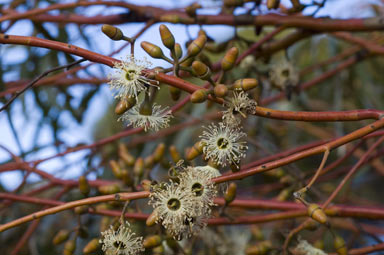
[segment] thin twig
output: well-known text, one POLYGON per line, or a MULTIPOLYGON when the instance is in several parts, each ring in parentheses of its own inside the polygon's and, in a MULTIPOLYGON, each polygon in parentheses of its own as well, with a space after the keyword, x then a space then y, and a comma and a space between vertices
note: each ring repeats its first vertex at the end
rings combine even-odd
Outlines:
POLYGON ((84 59, 81 59, 71 63, 53 68, 46 71, 41 74, 32 81, 25 86, 22 90, 16 92, 14 96, 6 103, 4 104, 2 108, 0 108, 0 112, 6 109, 14 100, 28 89, 32 87, 33 85, 44 77, 48 75, 49 73, 57 71, 63 69, 68 69, 75 65, 76 65, 87 60, 83 58, 84 59))

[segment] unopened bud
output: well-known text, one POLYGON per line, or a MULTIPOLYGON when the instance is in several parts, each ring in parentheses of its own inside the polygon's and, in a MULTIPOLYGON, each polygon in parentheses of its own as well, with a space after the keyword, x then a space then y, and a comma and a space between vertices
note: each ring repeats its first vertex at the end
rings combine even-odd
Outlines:
POLYGON ((74 254, 74 252, 76 248, 76 240, 69 240, 65 243, 63 253, 65 255, 70 255, 74 254))
POLYGON ((162 22, 166 22, 173 23, 175 24, 180 22, 181 20, 179 16, 180 15, 174 14, 165 14, 167 15, 163 15, 160 17, 160 21, 162 22))
POLYGON ((153 154, 154 157, 154 161, 157 163, 161 161, 164 156, 165 152, 165 148, 166 148, 164 143, 160 143, 156 148, 153 154))
POLYGON ((291 188, 287 188, 282 190, 281 190, 279 194, 277 195, 276 200, 279 201, 285 201, 290 197, 292 193, 292 189, 291 188))
POLYGON ((160 245, 152 249, 152 254, 155 255, 163 255, 165 251, 164 246, 162 245, 160 245))
POLYGON ((136 160, 133 170, 134 175, 138 177, 142 177, 144 173, 144 162, 143 158, 140 157, 136 160))
POLYGON ((134 185, 133 184, 133 180, 129 172, 127 172, 129 171, 125 169, 123 170, 122 171, 122 179, 125 185, 130 186, 134 185))
POLYGON ((119 145, 118 152, 119 156, 124 162, 127 166, 133 166, 135 162, 135 158, 129 153, 125 145, 121 143, 119 145))
POLYGON ((225 203, 228 204, 229 204, 235 199, 236 195, 237 187, 236 183, 232 182, 229 185, 227 190, 225 194, 224 195, 225 203))
POLYGON ((245 78, 247 79, 242 79, 235 81, 234 86, 235 89, 240 89, 244 91, 246 91, 250 90, 254 88, 258 85, 258 83, 257 79, 249 78, 245 78))
POLYGON ((187 51, 189 57, 195 56, 201 52, 204 47, 207 40, 207 37, 204 35, 199 35, 197 39, 196 39, 188 46, 187 51))
POLYGON ((189 149, 187 153, 186 158, 188 161, 192 160, 201 154, 202 154, 203 150, 203 143, 200 141, 198 141, 189 149))
POLYGON ((192 93, 191 98, 190 96, 190 101, 193 103, 200 103, 204 102, 207 98, 208 94, 206 90, 207 89, 199 89, 192 93))
POLYGON ((180 161, 181 160, 181 156, 180 153, 179 153, 174 145, 172 145, 169 147, 169 151, 172 159, 174 163, 176 163, 180 161))
POLYGON ((267 7, 269 10, 272 9, 277 9, 279 7, 280 1, 281 0, 267 0, 267 7))
POLYGON ((177 56, 171 56, 174 58, 180 59, 182 56, 183 52, 180 44, 178 43, 176 43, 174 47, 174 51, 176 55, 177 56))
POLYGON ((208 66, 203 63, 199 61, 194 61, 192 64, 192 69, 194 73, 197 77, 201 79, 206 80, 210 79, 211 75, 211 71, 208 66))
POLYGON ((147 54, 148 53, 151 57, 155 58, 162 59, 164 56, 163 52, 159 46, 158 48, 158 46, 146 41, 142 41, 144 42, 141 42, 141 46, 147 54))
POLYGON ((141 183, 142 186, 145 191, 150 191, 152 183, 150 180, 146 179, 144 180, 142 180, 141 183))
POLYGON ((88 241, 87 245, 83 248, 83 253, 85 253, 86 254, 95 252, 99 247, 100 246, 99 239, 97 238, 92 239, 89 243, 88 241))
POLYGON ((309 204, 307 209, 308 213, 309 216, 318 222, 322 224, 326 224, 328 223, 326 214, 325 214, 323 210, 319 205, 315 204, 309 204))
POLYGON ((337 254, 342 255, 347 255, 348 252, 345 241, 341 236, 337 235, 336 235, 334 239, 334 247, 337 253, 337 254))
POLYGON ((182 91, 178 88, 172 87, 172 86, 169 88, 172 100, 176 101, 180 98, 181 92, 182 91))
POLYGON ((231 69, 232 69, 236 62, 237 57, 239 52, 238 48, 234 47, 233 47, 227 51, 224 57, 221 62, 221 64, 222 70, 227 71, 231 69))
POLYGON ((63 229, 61 230, 55 235, 53 239, 53 243, 54 245, 58 245, 66 241, 67 240, 68 240, 70 232, 67 230, 63 229))
POLYGON ((112 170, 113 175, 117 178, 120 179, 122 178, 122 171, 118 163, 114 160, 110 160, 109 163, 112 170))
POLYGON ((112 184, 110 185, 103 185, 98 187, 99 192, 104 195, 113 194, 120 192, 120 187, 116 184, 112 184))
POLYGON ((87 213, 89 209, 89 206, 87 205, 83 205, 75 207, 75 210, 74 208, 75 213, 81 215, 87 213))
POLYGON ((161 37, 161 39, 164 45, 165 46, 169 49, 171 50, 174 48, 175 44, 175 39, 173 35, 170 31, 167 26, 162 24, 163 25, 160 25, 159 29, 161 37))
POLYGON ((136 101, 135 97, 126 97, 128 98, 121 99, 118 103, 115 108, 115 113, 119 115, 123 114, 124 113, 128 110, 132 108, 136 103, 136 101))
POLYGON ((196 15, 196 10, 202 8, 202 7, 199 3, 195 2, 196 3, 193 3, 185 8, 186 13, 191 17, 195 17, 196 15))
POLYGON ((151 169, 155 163, 154 156, 155 155, 150 155, 145 158, 144 159, 144 167, 147 169, 151 169))
POLYGON ((80 192, 85 196, 89 196, 88 195, 90 191, 90 188, 87 178, 84 176, 80 176, 79 179, 78 184, 79 182, 79 188, 80 192))
POLYGON ((270 241, 268 239, 267 241, 263 241, 253 246, 247 248, 246 250, 246 254, 249 255, 262 255, 267 254, 270 249, 271 249, 272 245, 270 241))
POLYGON ((124 36, 122 32, 119 28, 109 25, 106 24, 102 26, 102 32, 110 38, 110 39, 118 41, 118 40, 122 40, 124 36))
POLYGON ((214 94, 216 97, 223 98, 228 94, 228 89, 226 85, 222 84, 219 84, 214 87, 214 94))
POLYGON ((143 242, 143 247, 147 249, 149 248, 153 248, 161 244, 162 240, 162 238, 158 235, 152 235, 147 237, 146 237, 143 242))
POLYGON ((146 226, 150 227, 151 226, 155 225, 158 218, 157 215, 156 210, 154 210, 148 217, 146 221, 146 226))
POLYGON ((235 7, 240 6, 244 4, 244 0, 224 0, 224 6, 229 7, 235 7))

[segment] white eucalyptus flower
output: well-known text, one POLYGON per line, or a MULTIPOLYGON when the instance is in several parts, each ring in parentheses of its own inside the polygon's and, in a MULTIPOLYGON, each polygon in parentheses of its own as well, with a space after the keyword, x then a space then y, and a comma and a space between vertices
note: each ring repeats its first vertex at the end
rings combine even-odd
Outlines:
POLYGON ((135 237, 134 238, 135 234, 131 232, 128 221, 124 225, 120 225, 118 229, 115 231, 112 226, 107 230, 101 233, 103 237, 103 239, 99 241, 102 245, 102 250, 108 255, 133 255, 138 254, 144 250, 142 242, 142 237, 135 237))
POLYGON ((124 121, 128 122, 127 126, 132 126, 136 128, 141 126, 146 131, 150 130, 157 131, 163 128, 169 127, 169 122, 172 117, 171 110, 168 110, 168 107, 161 109, 161 106, 154 103, 152 107, 152 112, 149 116, 140 112, 140 104, 137 104, 132 108, 123 114, 118 120, 120 121, 124 121))
POLYGON ((195 210, 194 205, 195 200, 193 195, 191 192, 187 192, 183 187, 171 181, 170 183, 162 183, 161 185, 157 185, 150 194, 150 199, 149 204, 153 206, 156 211, 157 217, 156 223, 161 222, 163 226, 167 229, 167 232, 173 236, 176 240, 181 240, 184 234, 189 230, 187 229, 191 222, 195 210))
POLYGON ((222 118, 224 123, 230 126, 237 126, 239 125, 241 121, 236 115, 239 114, 243 117, 246 118, 248 113, 249 114, 253 114, 256 112, 256 108, 257 104, 255 100, 249 98, 246 92, 242 91, 235 90, 234 92, 233 90, 233 96, 224 102, 224 106, 227 107, 227 111, 223 111, 223 115, 222 118))
POLYGON ((109 84, 111 89, 116 91, 115 98, 119 98, 134 97, 138 100, 138 96, 141 91, 145 91, 147 88, 144 84, 151 85, 150 80, 142 75, 142 71, 148 68, 150 64, 147 60, 139 60, 135 59, 133 55, 128 55, 126 59, 120 62, 116 62, 114 65, 114 72, 109 75, 110 80, 109 84))
POLYGON ((217 126, 213 124, 209 125, 205 130, 200 137, 203 144, 204 144, 203 151, 206 159, 212 159, 217 165, 225 166, 229 163, 237 165, 241 158, 245 157, 247 148, 245 141, 239 141, 247 135, 238 128, 229 126, 228 126, 221 122, 217 126))

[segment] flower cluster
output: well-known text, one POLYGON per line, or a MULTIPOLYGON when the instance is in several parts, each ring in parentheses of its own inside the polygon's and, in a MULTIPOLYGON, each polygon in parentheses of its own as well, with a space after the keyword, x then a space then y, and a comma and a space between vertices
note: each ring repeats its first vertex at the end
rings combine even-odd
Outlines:
POLYGON ((217 125, 212 124, 205 128, 205 129, 200 137, 203 144, 204 144, 203 151, 206 159, 210 159, 214 161, 217 165, 225 166, 229 163, 235 165, 239 163, 241 158, 245 157, 247 148, 245 141, 240 140, 247 135, 238 127, 229 126, 222 122, 217 125))
MULTIPOLYGON (((115 63, 114 68, 115 72, 110 75, 111 79, 109 83, 112 90, 116 90, 117 92, 115 97, 122 100, 129 98, 134 98, 137 103, 138 101, 138 97, 141 92, 149 93, 146 88, 156 82, 142 75, 143 71, 150 65, 146 60, 141 61, 136 59, 132 56, 129 56, 123 61, 115 63)), ((157 131, 160 129, 168 127, 171 116, 171 111, 166 108, 162 109, 161 106, 154 104, 150 106, 152 109, 146 112, 141 111, 141 106, 146 103, 145 99, 142 103, 134 105, 130 110, 126 111, 119 119, 119 120, 128 122, 128 126, 141 127, 146 131, 151 130, 157 131)))
POLYGON ((142 237, 135 237, 135 234, 131 232, 128 221, 124 224, 120 225, 118 229, 115 231, 112 226, 107 230, 101 233, 103 237, 103 239, 99 241, 102 245, 102 250, 108 255, 133 255, 138 253, 144 250, 142 242, 142 237))
POLYGON ((171 181, 168 183, 162 183, 155 186, 151 192, 149 204, 153 206, 157 216, 157 223, 160 221, 168 233, 178 240, 181 240, 184 236, 188 237, 197 233, 206 226, 206 220, 210 215, 212 206, 214 205, 213 200, 216 196, 217 192, 216 188, 211 180, 217 173, 210 170, 207 171, 204 167, 185 167, 178 177, 179 183, 171 181))

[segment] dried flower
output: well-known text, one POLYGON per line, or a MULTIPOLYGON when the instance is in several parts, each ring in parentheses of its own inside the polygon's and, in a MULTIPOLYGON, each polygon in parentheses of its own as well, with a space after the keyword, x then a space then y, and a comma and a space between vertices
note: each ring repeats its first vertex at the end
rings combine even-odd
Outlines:
POLYGON ((285 60, 280 62, 279 62, 271 67, 269 74, 272 85, 276 87, 281 90, 285 89, 289 86, 294 87, 298 84, 299 80, 299 75, 297 71, 294 67, 292 63, 285 60))
POLYGON ((238 113, 245 118, 247 117, 246 114, 253 114, 255 113, 257 104, 255 100, 249 98, 246 92, 242 91, 235 91, 237 90, 233 91, 233 96, 228 100, 224 102, 224 106, 226 106, 228 110, 224 111, 223 110, 223 114, 222 118, 224 123, 230 126, 237 126, 240 124, 240 120, 236 116, 238 113))
POLYGON ((187 228, 190 224, 192 220, 194 210, 194 204, 195 200, 191 192, 187 192, 184 188, 177 184, 171 181, 170 183, 162 183, 156 186, 153 190, 150 195, 150 199, 149 204, 154 207, 158 216, 156 222, 161 221, 163 226, 167 229, 168 233, 172 235, 176 239, 181 240, 183 236, 188 230, 187 228))
POLYGON ((172 117, 171 110, 168 110, 168 106, 162 110, 160 105, 153 104, 152 108, 152 112, 149 116, 143 113, 140 113, 140 107, 141 106, 137 105, 125 113, 117 120, 122 121, 128 121, 128 126, 132 126, 136 128, 141 126, 145 131, 150 130, 158 131, 160 129, 169 127, 169 122, 172 117))
POLYGON ((327 255, 327 253, 326 253, 320 249, 314 247, 305 240, 300 240, 298 244, 293 251, 295 253, 293 254, 302 255, 327 255))
POLYGON ((241 158, 246 156, 246 148, 247 150, 246 142, 242 141, 239 141, 241 138, 247 136, 239 128, 228 126, 221 122, 218 126, 212 124, 207 127, 200 137, 201 141, 204 145, 203 151, 206 159, 211 159, 219 165, 224 166, 229 162, 236 165, 238 164, 241 158))
POLYGON ((134 97, 138 100, 138 96, 140 92, 146 90, 147 88, 144 84, 151 85, 151 80, 142 75, 142 71, 146 69, 150 64, 147 60, 139 60, 135 59, 131 54, 125 58, 127 59, 120 62, 116 62, 114 65, 114 72, 109 75, 110 80, 109 84, 111 89, 117 91, 115 98, 119 98, 134 97))
POLYGON ((134 237, 135 234, 131 232, 128 221, 124 225, 120 225, 116 232, 111 225, 109 230, 107 230, 101 233, 103 237, 103 239, 99 241, 102 245, 102 250, 108 255, 131 255, 138 254, 144 250, 142 243, 142 237, 134 237))
POLYGON ((195 215, 200 215, 205 217, 209 217, 211 212, 210 206, 215 205, 213 201, 217 194, 217 191, 211 179, 212 178, 209 172, 196 170, 195 168, 191 167, 187 167, 179 176, 180 181, 180 185, 186 189, 186 191, 191 192, 195 199, 195 211, 196 209, 195 215))

